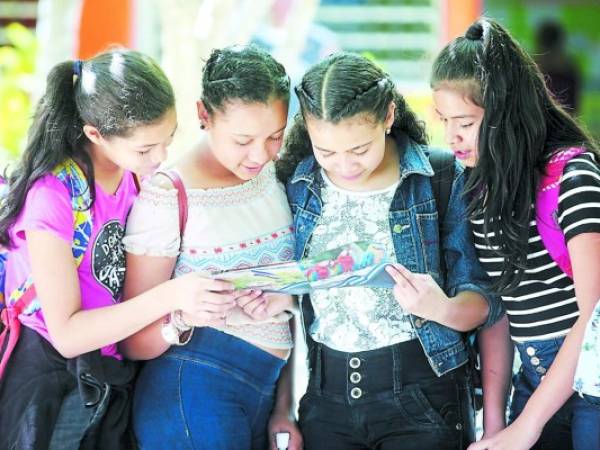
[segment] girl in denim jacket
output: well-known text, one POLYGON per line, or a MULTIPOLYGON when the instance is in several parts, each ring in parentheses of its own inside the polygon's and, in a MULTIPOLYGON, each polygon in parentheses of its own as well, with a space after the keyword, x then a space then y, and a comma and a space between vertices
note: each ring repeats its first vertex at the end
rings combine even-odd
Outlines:
POLYGON ((476 259, 462 199, 463 173, 457 165, 444 224, 440 224, 430 181, 433 171, 428 160, 425 131, 396 90, 390 77, 371 62, 356 54, 338 53, 310 68, 296 89, 301 108, 288 137, 284 156, 279 162, 279 177, 286 182, 296 235, 296 258, 308 256, 361 239, 381 243, 397 263, 386 268, 396 283, 393 289, 362 287, 331 289, 316 292, 302 298, 303 321, 309 349, 310 378, 308 390, 300 402, 299 422, 307 449, 347 449, 351 448, 462 449, 474 439, 473 413, 470 380, 465 367, 468 358, 462 332, 496 320, 499 312, 493 297, 485 296, 484 275, 476 259), (440 269, 442 258, 448 272, 440 269))
POLYGON ((466 185, 471 201, 469 209, 479 259, 501 294, 508 318, 482 334, 485 438, 471 449, 527 449, 531 447, 559 449, 600 449, 600 412, 573 392, 573 378, 585 328, 600 293, 600 260, 600 171, 597 151, 591 139, 550 95, 534 62, 499 23, 484 18, 477 21, 461 36, 444 48, 434 63, 432 77, 433 96, 437 111, 446 126, 446 138, 454 153, 470 171, 466 185), (567 276, 549 254, 537 229, 544 217, 536 213, 535 202, 542 171, 551 158, 563 157, 565 149, 585 150, 567 162, 560 178, 556 223, 565 237, 574 278, 567 276), (512 351, 509 337, 509 323, 511 338, 520 354, 522 366, 515 378, 509 426, 504 430, 504 409, 512 351))

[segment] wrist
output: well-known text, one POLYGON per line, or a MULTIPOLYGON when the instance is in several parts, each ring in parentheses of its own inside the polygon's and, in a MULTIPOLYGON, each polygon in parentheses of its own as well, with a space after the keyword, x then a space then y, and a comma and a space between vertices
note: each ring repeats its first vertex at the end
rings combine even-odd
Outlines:
POLYGON ((193 334, 193 328, 185 323, 182 318, 180 310, 177 310, 167 315, 161 326, 161 335, 166 342, 171 345, 184 345, 189 342, 193 334))
POLYGON ((438 323, 446 326, 452 323, 452 310, 451 305, 452 307, 453 298, 448 298, 448 301, 441 302, 439 306, 434 309, 433 314, 432 320, 438 323))
POLYGON ((541 417, 527 410, 527 404, 525 408, 520 415, 516 418, 514 422, 515 426, 522 427, 525 429, 531 430, 537 433, 541 433, 545 425, 545 420, 541 417))

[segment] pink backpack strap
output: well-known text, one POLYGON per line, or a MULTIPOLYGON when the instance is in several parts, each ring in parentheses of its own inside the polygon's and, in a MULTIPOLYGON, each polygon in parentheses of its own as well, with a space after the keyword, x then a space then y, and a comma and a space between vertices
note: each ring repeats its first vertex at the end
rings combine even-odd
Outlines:
POLYGON ((536 197, 536 221, 539 234, 543 243, 552 259, 556 262, 560 269, 571 278, 573 277, 571 263, 563 232, 558 222, 558 205, 560 186, 560 179, 567 163, 573 158, 586 151, 584 148, 576 147, 572 147, 559 152, 552 156, 545 168, 545 174, 542 175, 536 197))
POLYGON ((179 212, 179 221, 180 235, 182 238, 185 231, 188 217, 188 199, 185 187, 183 181, 180 176, 178 172, 174 170, 166 170, 158 172, 158 173, 162 174, 169 178, 177 191, 178 204, 179 212))

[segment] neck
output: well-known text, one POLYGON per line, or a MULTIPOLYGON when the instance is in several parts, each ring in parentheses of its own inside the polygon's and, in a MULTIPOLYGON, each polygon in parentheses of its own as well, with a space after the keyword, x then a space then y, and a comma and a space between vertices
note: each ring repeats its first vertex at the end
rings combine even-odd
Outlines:
POLYGON ((97 145, 90 143, 87 148, 91 158, 94 170, 95 182, 99 184, 106 193, 114 194, 118 188, 123 175, 124 170, 107 157, 97 145))
POLYGON ((199 146, 197 153, 198 162, 203 168, 203 172, 209 173, 214 180, 220 180, 223 184, 223 186, 228 186, 238 184, 244 181, 240 179, 220 162, 215 156, 208 141, 203 141, 199 146))

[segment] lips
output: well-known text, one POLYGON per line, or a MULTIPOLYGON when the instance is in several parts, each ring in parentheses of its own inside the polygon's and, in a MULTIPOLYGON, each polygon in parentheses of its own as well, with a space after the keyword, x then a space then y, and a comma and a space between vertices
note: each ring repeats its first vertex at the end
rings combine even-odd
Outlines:
POLYGON ((343 180, 352 181, 358 179, 362 174, 362 172, 360 172, 360 173, 352 175, 341 175, 341 178, 345 179, 343 180))
POLYGON ((469 150, 453 150, 453 152, 457 159, 462 160, 467 159, 471 156, 472 152, 469 150))
POLYGON ((260 172, 263 166, 262 165, 256 166, 244 166, 246 165, 242 166, 248 171, 252 173, 256 173, 260 172))

